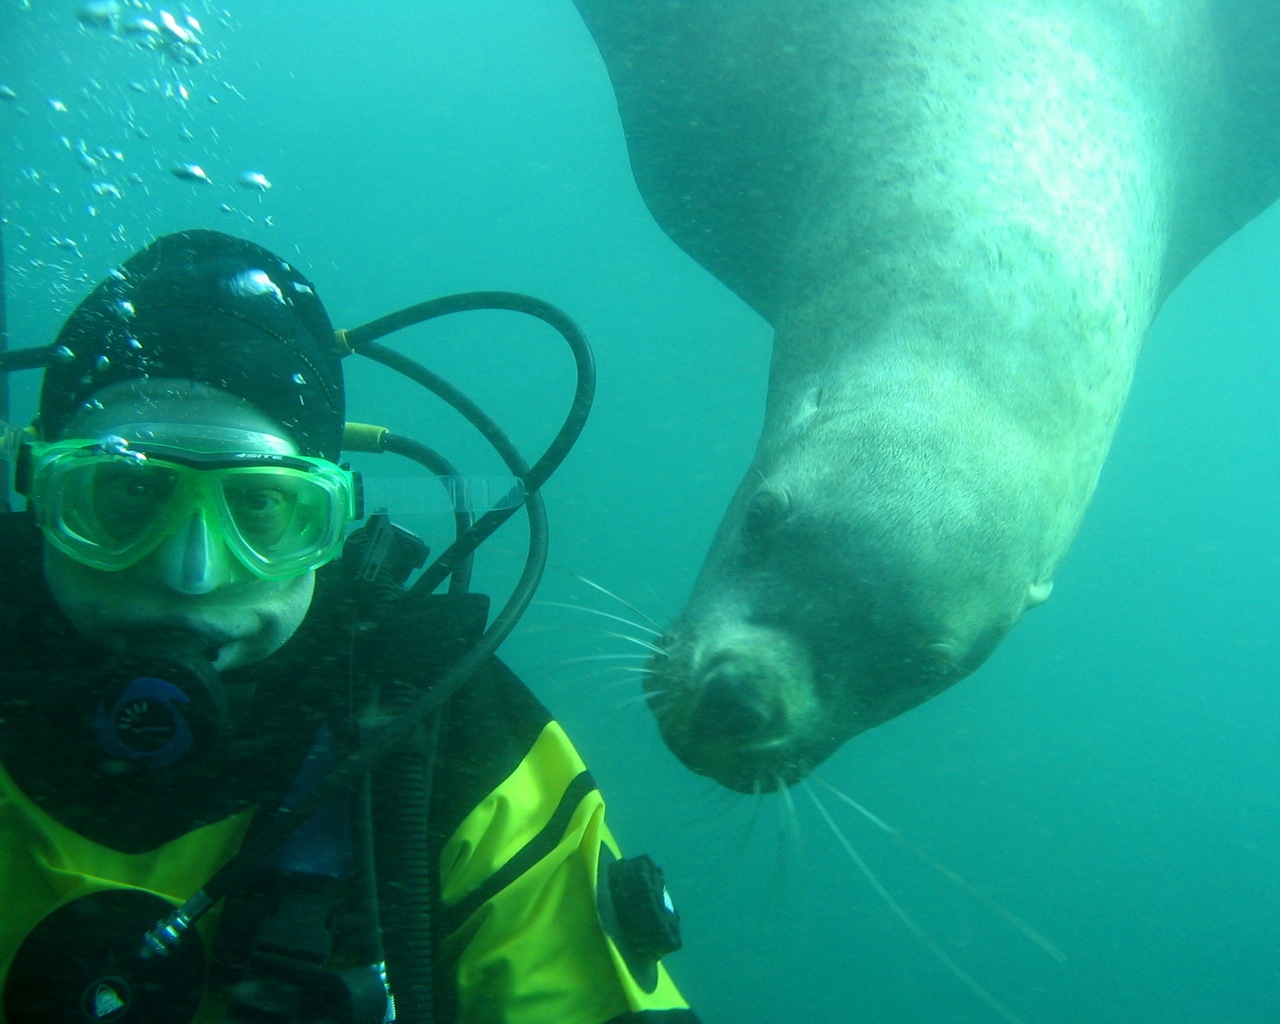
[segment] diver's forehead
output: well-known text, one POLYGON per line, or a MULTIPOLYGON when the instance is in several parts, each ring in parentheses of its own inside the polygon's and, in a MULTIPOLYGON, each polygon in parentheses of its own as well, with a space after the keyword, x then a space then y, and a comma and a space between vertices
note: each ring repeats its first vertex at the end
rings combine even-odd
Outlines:
POLYGON ((168 426, 180 433, 209 428, 220 431, 244 431, 281 439, 290 447, 294 447, 288 434, 281 425, 245 399, 209 385, 187 380, 151 378, 119 382, 97 392, 69 421, 63 434, 68 437, 118 434, 125 436, 125 428, 143 423, 158 431, 168 426))

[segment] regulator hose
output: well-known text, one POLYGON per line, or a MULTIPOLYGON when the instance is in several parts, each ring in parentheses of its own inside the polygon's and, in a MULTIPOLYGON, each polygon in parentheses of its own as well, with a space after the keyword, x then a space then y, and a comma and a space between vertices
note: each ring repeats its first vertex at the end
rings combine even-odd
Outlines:
MULTIPOLYGON (((395 751, 374 769, 375 813, 376 829, 381 841, 376 846, 381 917, 390 986, 396 1001, 396 1019, 403 1024, 429 1024, 433 1019, 433 971, 432 918, 434 889, 428 830, 434 767, 442 710, 425 720, 418 719, 415 729, 395 751)), ((384 689, 383 706, 397 716, 411 711, 418 693, 411 683, 396 682, 384 689)))

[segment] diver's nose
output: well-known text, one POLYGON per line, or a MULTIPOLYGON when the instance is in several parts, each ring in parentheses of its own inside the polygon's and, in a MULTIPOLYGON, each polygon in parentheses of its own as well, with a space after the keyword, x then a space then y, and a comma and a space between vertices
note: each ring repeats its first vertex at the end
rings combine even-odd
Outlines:
POLYGON ((163 541, 156 553, 161 578, 165 585, 177 592, 193 595, 209 593, 230 581, 231 575, 228 550, 224 541, 209 527, 204 509, 194 509, 184 524, 163 541))

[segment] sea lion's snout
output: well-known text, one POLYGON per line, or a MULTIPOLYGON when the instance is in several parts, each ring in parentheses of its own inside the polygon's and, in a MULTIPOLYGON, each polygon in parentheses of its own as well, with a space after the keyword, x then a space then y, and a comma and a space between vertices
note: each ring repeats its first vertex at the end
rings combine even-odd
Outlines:
POLYGON ((773 667, 750 657, 743 657, 740 652, 726 650, 718 653, 711 664, 706 667, 699 681, 698 695, 691 719, 692 728, 701 736, 733 743, 744 749, 769 743, 777 737, 786 719, 785 707, 780 700, 773 667))
POLYGON ((730 788, 747 792, 773 789, 802 777, 809 767, 797 753, 797 743, 810 729, 817 705, 811 661, 802 643, 790 633, 765 627, 738 625, 712 629, 705 626, 699 635, 669 644, 667 655, 652 662, 648 687, 655 695, 652 707, 666 742, 688 767, 730 788))

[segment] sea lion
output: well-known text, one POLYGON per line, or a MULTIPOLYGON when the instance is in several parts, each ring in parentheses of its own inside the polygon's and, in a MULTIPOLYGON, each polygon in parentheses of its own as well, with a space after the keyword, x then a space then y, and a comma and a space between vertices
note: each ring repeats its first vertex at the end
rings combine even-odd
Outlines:
POLYGON ((671 237, 768 320, 777 332, 759 449, 722 522, 687 607, 662 638, 646 684, 666 742, 689 767, 739 791, 768 790, 797 781, 849 738, 930 698, 977 668, 1026 611, 1045 599, 1096 485, 1146 333, 1164 298, 1205 255, 1280 196, 1280 5, 1268 0, 691 0, 667 3, 576 0, 613 81, 637 183, 652 213, 671 237))

